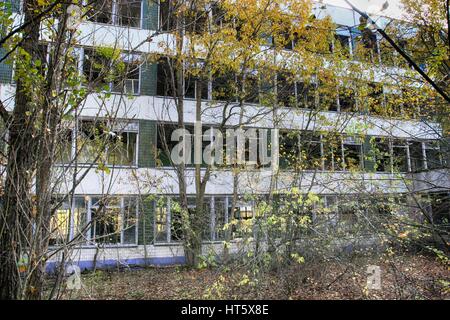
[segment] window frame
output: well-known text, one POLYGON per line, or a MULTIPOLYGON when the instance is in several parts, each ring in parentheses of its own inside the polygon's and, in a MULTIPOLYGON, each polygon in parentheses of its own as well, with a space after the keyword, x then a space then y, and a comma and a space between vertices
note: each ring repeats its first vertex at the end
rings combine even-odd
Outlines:
POLYGON ((363 171, 364 169, 364 153, 363 142, 361 138, 356 136, 343 136, 341 140, 342 144, 341 143, 342 157, 342 165, 343 167, 341 171, 350 171, 348 167, 347 156, 346 150, 347 150, 346 146, 358 146, 359 148, 359 162, 358 171, 363 171))
MULTIPOLYGON (((84 241, 80 241, 80 244, 75 247, 83 247, 90 248, 99 244, 100 243, 106 247, 134 247, 138 246, 139 229, 140 209, 138 197, 134 195, 118 196, 108 195, 106 199, 111 200, 112 198, 119 199, 119 205, 115 207, 119 208, 119 214, 121 217, 121 226, 119 231, 120 243, 108 243, 96 242, 92 235, 95 234, 95 225, 92 218, 94 210, 96 206, 93 203, 93 198, 101 198, 103 195, 74 195, 71 206, 69 199, 67 199, 61 203, 61 207, 65 203, 69 203, 68 211, 69 210, 73 213, 68 216, 73 218, 68 221, 69 241, 73 240, 77 235, 75 235, 75 228, 73 212, 76 210, 76 199, 83 199, 85 206, 85 223, 83 227, 88 226, 84 233, 84 241), (134 227, 134 243, 124 243, 125 207, 126 201, 134 201, 135 220, 134 227)), ((52 244, 49 248, 56 248, 63 244, 52 244)))
MULTIPOLYGON (((234 237, 234 233, 240 234, 237 227, 234 231, 229 223, 235 219, 242 220, 235 217, 235 211, 231 209, 232 201, 232 195, 212 194, 214 195, 207 195, 204 200, 204 206, 209 209, 205 215, 205 228, 202 234, 202 243, 221 243, 225 238, 228 231, 232 237, 230 241, 239 241, 239 236, 234 237), (219 207, 222 211, 222 223, 218 224, 217 215, 217 208, 219 207), (227 230, 223 229, 225 225, 229 225, 227 230), (220 202, 221 206, 216 206, 220 202)), ((161 201, 159 208, 165 208, 166 219, 163 224, 165 231, 164 236, 157 240, 157 230, 156 213, 153 218, 153 245, 158 246, 177 245, 181 245, 183 241, 174 240, 172 236, 172 231, 173 227, 172 222, 173 218, 172 211, 172 201, 178 197, 175 195, 165 195, 154 201, 154 213, 158 208, 158 201, 161 201)), ((255 218, 255 207, 253 201, 242 201, 240 196, 236 208, 242 207, 251 208, 245 212, 252 212, 251 216, 247 215, 243 220, 249 220, 255 218), (245 203, 245 206, 241 205, 245 203)), ((188 203, 191 208, 195 199, 194 195, 188 195, 188 203)), ((241 223, 238 220, 237 224, 241 223)))
MULTIPOLYGON (((121 168, 138 168, 139 142, 139 123, 136 121, 121 121, 110 128, 118 130, 110 130, 118 135, 125 133, 129 134, 130 133, 136 134, 134 153, 133 160, 133 164, 129 165, 123 164, 117 164, 111 163, 107 160, 105 165, 108 167, 121 168)), ((71 131, 71 149, 68 162, 59 161, 56 165, 63 166, 73 165, 75 158, 78 166, 91 166, 93 161, 79 161, 81 156, 81 151, 78 151, 78 138, 82 131, 81 129, 81 122, 92 122, 95 124, 98 119, 92 118, 83 118, 79 119, 76 119, 77 124, 66 130, 71 131)), ((105 152, 109 157, 108 150, 109 146, 107 144, 105 147, 105 152)), ((99 122, 103 122, 100 119, 99 122)), ((85 144, 82 145, 85 147, 85 144)))
MULTIPOLYGON (((125 25, 120 23, 119 24, 120 19, 119 10, 120 6, 119 3, 125 0, 111 0, 111 10, 109 13, 111 18, 111 22, 98 22, 89 18, 88 19, 89 22, 96 23, 106 25, 116 26, 130 28, 141 29, 143 28, 144 14, 144 7, 143 2, 142 0, 138 1, 131 1, 134 2, 140 2, 140 9, 139 11, 140 13, 138 26, 125 25)), ((89 4, 89 0, 83 0, 83 5, 86 5, 85 6, 89 4)))
MULTIPOLYGON (((141 54, 125 51, 120 52, 121 57, 132 58, 131 60, 133 61, 137 60, 139 65, 137 66, 138 76, 137 82, 138 80, 137 92, 132 92, 130 93, 126 91, 126 85, 126 81, 131 80, 127 77, 123 77, 123 79, 120 79, 121 82, 125 82, 124 86, 124 90, 120 91, 115 91, 115 81, 105 81, 105 87, 106 85, 110 88, 106 91, 102 89, 101 92, 106 92, 117 95, 117 94, 137 96, 141 95, 142 77, 142 67, 141 54)), ((81 47, 81 54, 80 63, 79 69, 81 73, 87 80, 83 85, 83 86, 87 87, 91 86, 89 77, 86 74, 86 70, 84 70, 86 58, 86 51, 90 51, 95 54, 95 47, 81 47)), ((131 63, 124 61, 122 62, 128 65, 134 65, 131 63)), ((136 69, 132 69, 133 72, 136 69)), ((89 76, 90 76, 91 72, 90 71, 89 76)), ((97 87, 92 87, 94 89, 97 87)))
POLYGON ((397 149, 402 149, 405 154, 404 155, 405 164, 404 164, 406 167, 406 171, 399 170, 396 172, 403 173, 411 172, 411 162, 410 157, 409 144, 407 140, 398 138, 396 139, 391 139, 391 159, 392 171, 394 174, 396 167, 396 165, 395 160, 396 156, 394 153, 396 148, 397 149))
POLYGON ((442 168, 443 164, 442 157, 441 148, 440 144, 438 140, 427 140, 422 142, 423 143, 422 147, 424 155, 424 164, 425 170, 434 170, 442 168), (432 160, 437 160, 435 164, 432 165, 434 166, 430 166, 431 161, 431 158, 427 152, 429 150, 434 150, 434 152, 437 152, 438 159, 434 159, 432 160))

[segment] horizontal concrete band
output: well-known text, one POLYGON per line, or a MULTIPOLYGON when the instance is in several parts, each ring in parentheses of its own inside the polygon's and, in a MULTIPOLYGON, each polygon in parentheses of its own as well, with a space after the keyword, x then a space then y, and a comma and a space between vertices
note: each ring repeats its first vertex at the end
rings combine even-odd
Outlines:
MULTIPOLYGON (((80 271, 93 270, 95 266, 95 268, 102 269, 111 269, 119 267, 149 266, 165 266, 170 265, 185 264, 185 256, 173 256, 171 257, 161 257, 143 258, 121 259, 115 259, 99 260, 94 263, 94 261, 79 261, 71 263, 72 265, 76 265, 82 270, 80 271)), ((47 262, 46 267, 46 272, 50 274, 57 272, 58 267, 61 266, 59 262, 54 261, 52 262, 47 262)))

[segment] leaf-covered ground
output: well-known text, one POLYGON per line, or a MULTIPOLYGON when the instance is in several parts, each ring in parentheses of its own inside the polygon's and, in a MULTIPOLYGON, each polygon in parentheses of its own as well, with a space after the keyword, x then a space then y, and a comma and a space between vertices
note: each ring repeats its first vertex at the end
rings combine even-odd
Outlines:
POLYGON ((334 262, 308 263, 273 272, 266 273, 257 280, 249 274, 247 269, 232 270, 228 268, 195 270, 190 270, 180 266, 168 267, 154 267, 90 272, 82 276, 82 290, 66 291, 64 298, 69 299, 446 299, 450 298, 449 284, 450 280, 449 268, 432 257, 420 255, 408 255, 399 257, 357 258, 350 262, 340 263, 334 262), (366 285, 367 281, 367 268, 370 264, 381 267, 381 290, 368 290, 366 285))

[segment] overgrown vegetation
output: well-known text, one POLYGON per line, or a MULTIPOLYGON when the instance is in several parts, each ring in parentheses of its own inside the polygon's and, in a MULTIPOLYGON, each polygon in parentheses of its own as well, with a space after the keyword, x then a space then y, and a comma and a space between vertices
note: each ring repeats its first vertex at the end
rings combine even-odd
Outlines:
POLYGON ((283 274, 272 271, 266 272, 256 279, 248 276, 249 269, 231 267, 191 269, 182 266, 112 269, 86 273, 82 275, 82 290, 64 292, 63 299, 303 299, 448 299, 450 295, 448 265, 443 264, 431 255, 418 253, 413 254, 409 252, 402 254, 392 251, 381 253, 355 253, 343 258, 339 261, 318 261, 292 265, 283 270, 283 274), (371 290, 367 288, 367 265, 378 265, 381 269, 381 290, 371 290))

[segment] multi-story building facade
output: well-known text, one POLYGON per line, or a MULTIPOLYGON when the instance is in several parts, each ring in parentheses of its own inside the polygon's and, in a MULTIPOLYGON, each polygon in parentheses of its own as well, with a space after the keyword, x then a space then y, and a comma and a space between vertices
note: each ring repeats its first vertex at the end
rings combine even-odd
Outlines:
MULTIPOLYGON (((89 170, 84 178, 58 210, 53 220, 55 231, 50 243, 56 247, 62 239, 73 239, 78 233, 83 232, 80 242, 73 251, 73 261, 87 268, 97 265, 138 264, 166 264, 183 262, 183 249, 174 217, 176 210, 171 202, 175 202, 179 191, 175 169, 164 154, 162 135, 171 133, 171 125, 177 121, 177 114, 168 96, 163 63, 145 61, 144 56, 162 51, 160 43, 167 40, 168 34, 154 34, 163 27, 164 6, 137 0, 133 1, 112 1, 96 15, 80 25, 79 44, 76 49, 80 73, 92 78, 93 47, 117 45, 126 52, 124 61, 137 66, 125 79, 126 97, 115 93, 115 83, 103 83, 112 93, 100 103, 95 94, 88 97, 81 112, 76 115, 76 123, 68 128, 65 160, 77 158, 77 171, 89 170), (114 112, 114 134, 121 137, 121 149, 106 161, 107 171, 90 168, 96 153, 95 147, 85 147, 80 155, 76 137, 83 134, 89 138, 89 129, 102 118, 108 121, 114 112), (106 210, 110 219, 106 221, 95 217, 106 210), (106 194, 108 199, 106 206, 103 200, 106 194)), ((302 193, 313 192, 322 199, 322 204, 338 215, 343 213, 344 202, 355 194, 383 194, 401 197, 419 191, 427 192, 432 184, 435 194, 447 201, 450 185, 445 165, 447 158, 440 145, 442 130, 438 123, 423 121, 419 118, 404 120, 400 117, 384 118, 372 113, 356 113, 350 110, 355 102, 352 97, 336 95, 328 109, 319 112, 320 118, 336 127, 354 128, 364 125, 364 138, 359 138, 344 132, 333 140, 333 157, 325 157, 331 148, 321 132, 328 129, 309 113, 317 101, 297 85, 286 90, 303 106, 294 110, 286 106, 276 122, 270 112, 247 125, 253 128, 278 129, 280 137, 291 131, 314 132, 309 135, 309 148, 306 152, 308 165, 302 168, 302 180, 295 185, 302 193), (370 148, 374 143, 384 152, 373 156, 370 148)), ((220 252, 224 238, 223 226, 233 219, 248 219, 254 216, 253 202, 242 197, 237 204, 237 208, 232 208, 233 184, 233 171, 227 168, 214 171, 206 187, 205 209, 209 213, 204 234, 205 250, 212 248, 220 252)), ((347 48, 351 59, 358 33, 359 15, 352 10, 329 5, 315 9, 316 17, 330 16, 338 26, 335 39, 347 48)), ((240 173, 238 189, 240 197, 248 193, 264 195, 269 193, 271 170, 255 170, 250 168, 240 173)), ((13 109, 13 64, 1 63, 0 68, 0 97, 13 109)), ((192 84, 186 83, 184 122, 188 128, 195 124, 196 91, 192 84)), ((282 169, 275 189, 281 190, 292 187, 293 177, 289 163, 281 156, 278 163, 282 169)), ((382 38, 377 36, 372 61, 377 72, 386 72, 381 47, 382 38)), ((195 206, 194 169, 187 166, 187 189, 189 205, 195 206)), ((205 107, 214 99, 214 89, 221 86, 212 78, 201 94, 205 107)), ((280 150, 295 150, 297 141, 286 139, 280 141, 280 150)), ((211 126, 217 125, 216 115, 205 113, 202 117, 202 123, 211 126)), ((63 162, 56 168, 69 175, 75 164, 67 165, 63 162)), ((61 194, 68 193, 71 177, 61 183, 61 194)), ((248 102, 247 110, 255 110, 259 107, 257 98, 248 102)), ((383 104, 387 91, 380 85, 379 104, 383 104)), ((49 268, 58 263, 58 255, 49 260, 49 268)))

